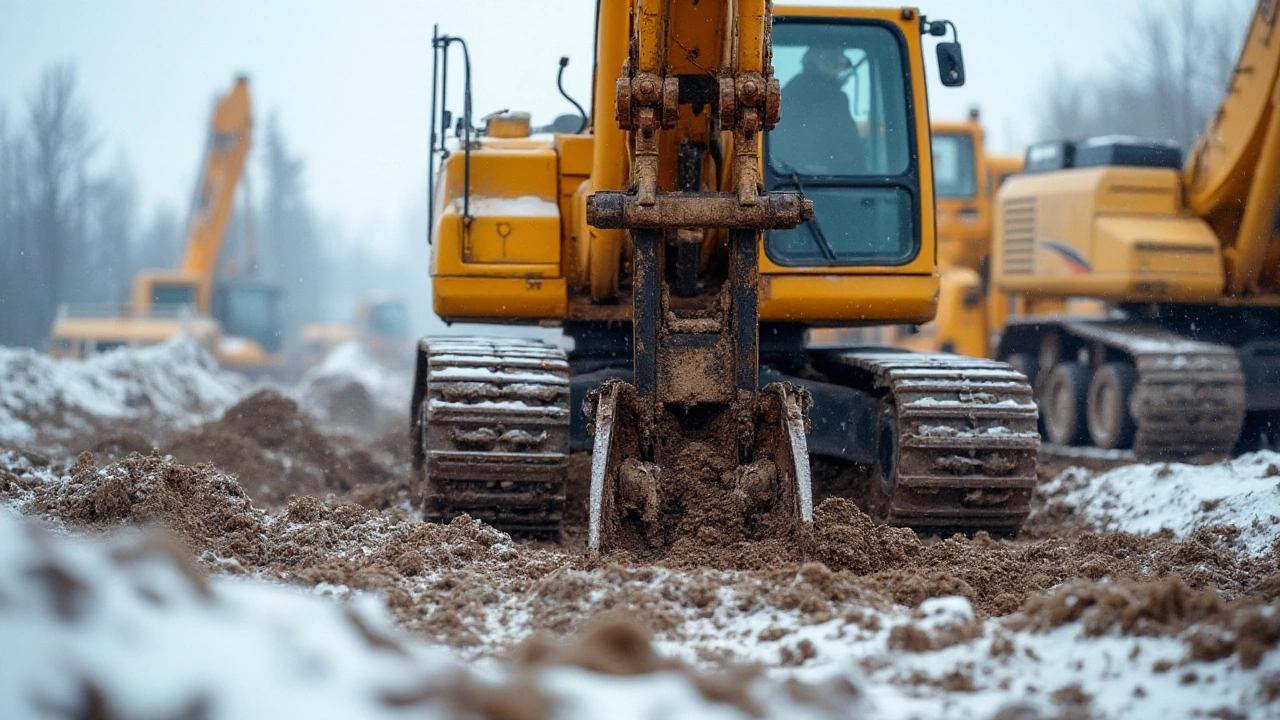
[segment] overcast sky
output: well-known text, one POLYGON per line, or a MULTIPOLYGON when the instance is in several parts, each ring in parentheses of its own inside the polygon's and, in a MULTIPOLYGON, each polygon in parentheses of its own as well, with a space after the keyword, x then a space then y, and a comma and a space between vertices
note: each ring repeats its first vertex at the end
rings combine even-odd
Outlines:
MULTIPOLYGON (((295 152, 305 158, 309 197, 323 216, 340 220, 348 238, 379 247, 401 243, 414 213, 424 206, 432 25, 467 39, 472 49, 476 114, 504 108, 529 110, 538 124, 571 109, 554 90, 558 57, 571 57, 565 85, 583 104, 589 101, 594 0, 355 0, 339 2, 291 0, 0 0, 0 105, 7 106, 12 128, 44 66, 65 60, 77 63, 80 90, 100 136, 99 161, 108 165, 124 155, 135 171, 146 217, 161 202, 184 214, 198 168, 212 97, 227 90, 238 72, 250 75, 258 129, 274 112, 295 152)), ((926 15, 955 21, 964 47, 969 84, 955 90, 932 85, 929 101, 935 119, 960 118, 973 106, 980 107, 993 149, 1016 152, 1035 137, 1035 105, 1058 66, 1078 74, 1107 71, 1120 60, 1137 15, 1166 9, 1170 0, 936 0, 921 8, 926 15)), ((926 69, 937 74, 931 51, 926 69)))

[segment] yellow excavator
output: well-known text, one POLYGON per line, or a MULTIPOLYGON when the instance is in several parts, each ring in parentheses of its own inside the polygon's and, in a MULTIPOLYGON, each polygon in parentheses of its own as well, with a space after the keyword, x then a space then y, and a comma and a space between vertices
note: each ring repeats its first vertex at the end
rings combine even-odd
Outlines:
POLYGON ((1016 298, 1016 316, 1005 326, 996 352, 1034 379, 1048 440, 1054 444, 1130 450, 1140 458, 1187 458, 1280 442, 1280 160, 1280 39, 1275 1, 1259 1, 1226 96, 1184 165, 1176 144, 1119 137, 1036 145, 1028 150, 1026 172, 1008 179, 998 195, 993 259, 995 283, 1016 298), (1106 301, 1109 313, 1101 317, 1081 317, 1063 311, 1074 297, 1106 301))
POLYGON ((407 367, 412 357, 414 344, 409 333, 409 318, 408 305, 402 297, 387 290, 370 293, 356 307, 354 322, 311 323, 303 326, 300 332, 300 344, 303 364, 308 368, 317 365, 337 346, 350 342, 358 342, 371 358, 387 368, 400 369, 407 367))
POLYGON ((117 347, 155 344, 184 331, 207 346, 223 366, 241 371, 264 372, 277 370, 281 363, 281 335, 277 309, 278 289, 250 278, 218 278, 218 264, 237 186, 242 176, 251 141, 251 112, 248 80, 242 76, 215 106, 201 179, 188 228, 184 254, 174 270, 142 270, 134 279, 131 305, 125 307, 68 306, 61 308, 51 331, 50 353, 58 357, 81 357, 117 347))
POLYGON ((989 199, 993 202, 997 192, 1004 182, 1013 175, 1023 171, 1025 162, 1023 156, 997 155, 987 155, 986 159, 987 171, 986 175, 988 186, 989 199))
POLYGON ((900 326, 889 331, 896 337, 886 338, 893 344, 920 351, 952 352, 974 357, 987 357, 988 339, 986 284, 983 275, 990 245, 992 195, 983 131, 975 110, 965 122, 936 121, 931 127, 938 234, 938 260, 941 271, 938 313, 934 321, 921 326, 900 326))
POLYGON ((990 287, 988 269, 993 198, 1001 182, 1022 167, 1022 158, 991 157, 985 154, 984 133, 975 109, 966 121, 933 121, 931 127, 940 279, 938 309, 934 321, 918 325, 903 325, 847 330, 815 330, 810 334, 815 342, 832 343, 850 337, 925 352, 952 352, 973 357, 990 357, 992 328, 999 328, 1005 318, 1005 298, 990 287))
MULTIPOLYGON (((463 39, 437 35, 431 146, 442 161, 432 191, 432 281, 434 310, 447 321, 562 326, 572 350, 537 341, 496 338, 426 338, 419 343, 411 408, 413 445, 427 517, 445 521, 465 512, 510 532, 554 536, 561 531, 570 451, 591 451, 588 546, 655 553, 681 537, 716 543, 802 533, 824 488, 813 487, 809 455, 870 466, 865 506, 890 522, 920 528, 1015 532, 1028 513, 1039 439, 1032 391, 1022 375, 997 361, 879 347, 806 347, 809 327, 923 323, 934 316, 938 287, 924 36, 944 37, 954 26, 911 9, 775 7, 765 0, 605 0, 598 4, 594 97, 577 133, 531 134, 528 115, 502 112, 473 127, 469 52, 463 39), (451 53, 456 71, 461 50, 463 102, 458 116, 445 103, 451 53)), ((938 73, 948 87, 965 80, 959 42, 937 42, 938 73)))

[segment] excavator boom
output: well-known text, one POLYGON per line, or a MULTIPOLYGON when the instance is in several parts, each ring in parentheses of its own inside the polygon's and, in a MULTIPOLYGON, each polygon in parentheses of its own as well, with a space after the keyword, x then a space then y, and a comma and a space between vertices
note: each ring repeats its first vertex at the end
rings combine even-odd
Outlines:
POLYGON ((1225 97, 1183 166, 1180 148, 1168 141, 1107 137, 1075 143, 1046 143, 1028 150, 1028 172, 1010 179, 998 195, 993 274, 999 287, 1015 297, 1021 313, 1005 326, 997 353, 1035 378, 1048 439, 1055 444, 1131 450, 1141 458, 1185 458, 1207 453, 1227 453, 1280 442, 1280 165, 1280 40, 1275 0, 1259 0, 1225 97), (1108 303, 1105 315, 1086 318, 1066 311, 1067 304, 1083 297, 1108 303))
MULTIPOLYGON (((1035 475, 1035 409, 1023 377, 999 362, 855 347, 809 348, 809 327, 925 322, 934 315, 938 283, 922 37, 955 32, 947 21, 928 21, 913 8, 777 7, 766 0, 607 0, 599 4, 595 94, 588 132, 531 135, 528 115, 504 112, 472 127, 469 78, 463 71, 463 114, 456 124, 442 89, 435 98, 437 127, 458 128, 456 142, 432 137, 433 155, 442 158, 431 205, 434 309, 447 320, 560 325, 574 348, 498 338, 425 338, 419 344, 411 409, 415 464, 423 481, 424 515, 443 522, 465 512, 511 532, 556 536, 563 526, 570 451, 591 452, 588 546, 653 555, 680 543, 803 540, 814 513, 809 456, 866 467, 868 509, 893 523, 938 529, 1014 531, 1026 516, 1035 475)), ((943 84, 962 83, 963 68, 957 43, 938 43, 943 84)), ((437 68, 467 66, 448 62, 450 51, 470 52, 460 38, 436 35, 437 68)), ((438 72, 438 88, 456 80, 438 72)))
MULTIPOLYGON (((188 228, 184 252, 178 267, 181 272, 204 278, 205 285, 212 287, 236 191, 243 174, 245 163, 251 143, 251 110, 247 78, 239 77, 230 92, 219 101, 214 113, 201 182, 188 228)), ((208 311, 208 304, 201 306, 208 311)))

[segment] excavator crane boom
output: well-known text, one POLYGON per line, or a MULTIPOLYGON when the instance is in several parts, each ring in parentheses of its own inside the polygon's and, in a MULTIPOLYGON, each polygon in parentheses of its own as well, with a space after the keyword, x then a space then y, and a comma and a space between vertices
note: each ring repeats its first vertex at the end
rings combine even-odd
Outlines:
POLYGON ((1183 167, 1179 148, 1168 142, 1112 137, 1035 146, 1028 151, 1027 172, 1009 179, 998 196, 993 258, 995 283, 1016 299, 1020 314, 1005 326, 997 352, 1034 378, 1049 440, 1058 445, 1092 445, 1107 449, 1130 449, 1142 459, 1186 458, 1208 453, 1226 453, 1280 443, 1280 42, 1275 0, 1259 0, 1225 97, 1183 167), (1084 317, 1063 313, 1067 300, 1092 298, 1110 304, 1106 317, 1084 317))
POLYGON ((232 88, 215 105, 181 259, 174 269, 140 271, 134 279, 131 305, 125 313, 94 311, 80 315, 74 312, 63 313, 52 329, 51 348, 58 354, 76 355, 122 345, 150 344, 186 331, 207 345, 223 365, 252 372, 273 371, 279 364, 280 332, 276 310, 276 288, 257 282, 218 278, 219 264, 236 191, 242 178, 251 142, 251 106, 248 78, 238 77, 232 88))
POLYGON ((252 140, 250 101, 247 78, 239 77, 229 93, 220 100, 214 112, 200 186, 187 232, 184 252, 178 266, 179 271, 206 278, 207 287, 212 287, 236 191, 243 174, 244 166, 252 140))

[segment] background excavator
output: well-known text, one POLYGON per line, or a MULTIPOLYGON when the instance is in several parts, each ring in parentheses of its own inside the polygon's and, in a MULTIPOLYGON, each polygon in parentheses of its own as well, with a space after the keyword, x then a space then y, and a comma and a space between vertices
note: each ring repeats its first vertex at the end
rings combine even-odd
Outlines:
POLYGON ((978 112, 974 109, 966 121, 934 121, 931 125, 931 147, 933 155, 940 283, 937 315, 933 321, 919 325, 901 325, 849 330, 815 330, 811 334, 812 341, 830 344, 853 338, 866 342, 886 344, 922 352, 949 352, 974 357, 991 357, 993 331, 1001 327, 1007 316, 1007 298, 992 287, 988 277, 994 197, 1002 181, 1023 168, 1022 157, 987 156, 978 112))
POLYGON ((1009 178, 998 196, 993 272, 998 287, 1016 297, 1015 316, 1005 327, 996 352, 1034 379, 1048 440, 1056 444, 1132 450, 1140 458, 1185 458, 1280 442, 1280 158, 1280 44, 1276 1, 1260 0, 1225 98, 1183 166, 1180 150, 1170 143, 1111 137, 1075 143, 1048 143, 1028 149, 1026 173, 1009 178), (1106 301, 1109 311, 1104 317, 1080 317, 1063 311, 1074 297, 1106 301))
POLYGON ((321 363, 327 354, 339 345, 350 342, 359 343, 368 356, 387 368, 404 370, 412 360, 414 343, 409 333, 409 308, 403 297, 388 291, 378 291, 367 294, 356 307, 353 322, 308 323, 300 329, 300 345, 303 366, 311 367, 321 363))
MULTIPOLYGON (((923 323, 934 316, 938 284, 923 35, 944 36, 951 23, 928 20, 913 9, 774 8, 766 1, 605 0, 598 5, 594 97, 580 133, 531 136, 527 114, 491 115, 482 131, 472 125, 468 48, 462 39, 438 35, 432 148, 442 159, 431 199, 433 302, 445 321, 560 325, 574 347, 499 338, 427 338, 419 344, 411 412, 415 462, 422 475, 426 515, 443 521, 465 512, 510 532, 555 535, 561 530, 570 450, 592 450, 589 547, 651 551, 684 537, 696 542, 791 535, 812 519, 811 456, 871 466, 866 505, 890 522, 922 528, 1015 532, 1028 513, 1038 444, 1036 411, 1026 379, 1001 362, 887 348, 809 348, 804 341, 809 327, 923 323), (444 104, 451 50, 461 50, 464 98, 458 118, 444 104)), ((945 86, 964 82, 959 44, 939 42, 937 63, 945 86)))
POLYGON ((131 305, 123 310, 112 306, 67 306, 60 311, 51 331, 50 353, 58 357, 78 357, 116 347, 158 343, 181 332, 189 333, 208 347, 223 366, 249 372, 276 371, 281 365, 281 333, 277 308, 278 289, 249 278, 218 278, 218 267, 226 229, 251 143, 251 112, 248 80, 242 76, 215 106, 201 178, 188 226, 184 254, 174 270, 143 270, 135 277, 131 305))

